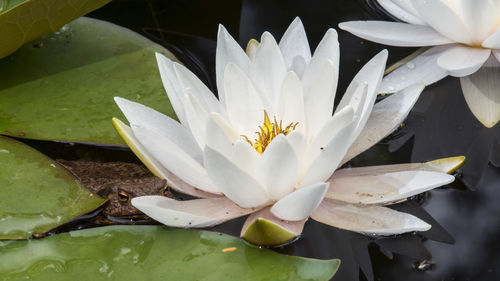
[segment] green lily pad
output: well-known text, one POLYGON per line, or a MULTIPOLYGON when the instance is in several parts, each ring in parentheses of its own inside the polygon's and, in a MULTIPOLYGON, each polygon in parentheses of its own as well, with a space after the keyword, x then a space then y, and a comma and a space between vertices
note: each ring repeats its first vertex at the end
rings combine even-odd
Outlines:
POLYGON ((275 281, 286 280, 329 280, 337 271, 340 261, 336 259, 330 260, 320 260, 281 255, 272 251, 249 246, 241 240, 230 236, 212 232, 187 229, 167 229, 157 226, 109 226, 66 233, 31 241, 14 241, 0 242, 0 275, 8 280, 15 280, 23 278, 40 281, 49 280, 198 280, 210 281, 239 280, 271 280, 275 281))
POLYGON ((0 239, 21 239, 28 238, 35 233, 44 233, 53 228, 72 219, 95 209, 106 201, 93 195, 83 188, 71 174, 54 161, 51 160, 44 155, 26 145, 6 137, 0 137, 0 239))
POLYGON ((48 1, 26 0, 0 0, 0 59, 12 53, 24 44, 48 33, 56 31, 65 24, 102 6, 112 0, 54 0, 48 1))
POLYGON ((87 18, 80 18, 62 28, 58 33, 54 33, 24 46, 11 56, 0 60, 0 133, 13 136, 35 139, 121 145, 125 144, 112 126, 111 117, 124 117, 114 102, 113 97, 120 96, 150 106, 171 117, 175 115, 163 88, 155 57, 155 52, 160 52, 175 60, 173 55, 161 46, 127 29, 103 21, 87 18))

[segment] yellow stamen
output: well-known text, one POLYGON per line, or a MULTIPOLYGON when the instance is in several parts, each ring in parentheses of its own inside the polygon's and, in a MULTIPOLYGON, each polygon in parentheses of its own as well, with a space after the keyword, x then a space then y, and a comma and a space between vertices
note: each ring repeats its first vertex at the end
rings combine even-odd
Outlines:
POLYGON ((288 135, 291 131, 295 130, 295 129, 299 122, 293 123, 293 122, 288 125, 283 129, 282 120, 278 122, 275 116, 273 119, 274 122, 271 122, 266 110, 264 110, 264 122, 262 126, 259 126, 260 131, 256 132, 258 138, 255 139, 253 143, 246 135, 242 135, 248 143, 256 149, 259 154, 262 154, 266 148, 273 139, 280 134, 288 135))

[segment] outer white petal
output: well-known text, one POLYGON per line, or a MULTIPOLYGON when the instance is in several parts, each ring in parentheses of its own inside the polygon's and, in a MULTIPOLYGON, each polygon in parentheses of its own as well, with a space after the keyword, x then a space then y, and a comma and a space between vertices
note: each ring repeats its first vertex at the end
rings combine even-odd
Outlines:
POLYGON ((265 94, 270 101, 273 108, 277 104, 280 94, 280 89, 286 74, 286 67, 280 50, 273 36, 269 32, 265 32, 262 34, 261 41, 255 55, 250 65, 249 77, 259 91, 265 94))
POLYGON ((483 41, 481 45, 485 48, 496 49, 500 49, 500 25, 499 25, 496 31, 483 41))
POLYGON ((275 203, 271 208, 271 213, 278 218, 289 221, 299 221, 308 218, 316 209, 322 201, 328 188, 329 184, 327 183, 316 183, 302 188, 284 197, 275 203))
POLYGON ((232 162, 249 175, 253 177, 256 177, 255 171, 261 155, 245 140, 240 140, 235 142, 233 147, 232 152, 230 159, 232 162))
POLYGON ((178 63, 174 63, 173 66, 175 71, 177 75, 178 80, 182 87, 183 93, 187 88, 194 99, 208 112, 216 112, 224 116, 225 115, 225 111, 222 105, 212 92, 209 90, 203 82, 184 66, 178 63))
POLYGON ((353 138, 356 138, 364 127, 372 110, 383 75, 388 54, 387 50, 383 50, 364 65, 362 69, 357 74, 347 89, 337 108, 336 112, 348 105, 353 105, 359 102, 356 89, 360 85, 367 84, 366 96, 362 110, 361 114, 357 115, 356 126, 353 138))
POLYGON ((224 129, 219 125, 213 116, 217 113, 211 113, 206 121, 205 129, 206 135, 205 140, 206 138, 206 144, 224 155, 224 156, 229 157, 231 156, 233 148, 233 144, 230 138, 226 133, 224 129))
POLYGON ((131 125, 134 124, 148 129, 166 137, 167 137, 180 148, 187 153, 193 158, 201 163, 202 161, 202 152, 190 131, 175 120, 153 109, 138 103, 118 97, 113 98, 131 125))
POLYGON ((139 141, 134 135, 132 129, 116 118, 113 118, 113 124, 117 131, 134 153, 146 166, 153 174, 168 181, 169 185, 178 191, 192 196, 204 198, 215 197, 219 197, 219 195, 214 194, 202 191, 187 183, 169 171, 154 158, 139 141))
POLYGON ((282 53, 287 70, 296 72, 298 75, 302 75, 304 69, 299 66, 304 63, 303 67, 310 63, 311 57, 311 53, 304 27, 299 17, 296 17, 285 32, 279 43, 279 47, 282 53))
POLYGON ((443 46, 439 46, 431 48, 418 56, 404 65, 391 72, 391 73, 384 77, 380 86, 379 91, 381 93, 392 93, 400 91, 409 86, 414 84, 421 83, 428 85, 438 81, 447 76, 446 71, 439 67, 437 63, 437 58, 443 54, 441 53, 456 45, 447 45, 443 46))
POLYGON ((283 122, 283 125, 286 126, 291 123, 298 123, 298 124, 295 130, 302 133, 306 133, 306 120, 304 104, 303 88, 300 80, 297 75, 293 72, 288 72, 283 82, 281 89, 281 95, 279 105, 278 115, 283 122))
POLYGON ((185 89, 185 95, 183 100, 184 110, 189 128, 200 148, 204 148, 206 141, 206 123, 209 115, 207 111, 199 104, 197 100, 193 98, 191 94, 189 89, 185 89))
POLYGON ((411 1, 407 0, 377 0, 378 3, 389 13, 403 21, 414 24, 418 24, 422 25, 426 24, 416 16, 416 13, 410 3, 406 3, 411 1), (407 4, 407 6, 402 5, 399 3, 407 4))
POLYGON ((458 15, 456 10, 446 4, 441 0, 414 0, 412 3, 414 8, 416 9, 421 19, 441 34, 454 41, 466 44, 472 44, 472 37, 462 18, 458 15))
POLYGON ((212 193, 220 193, 220 191, 212 182, 209 178, 204 168, 187 154, 167 138, 145 128, 132 125, 132 129, 135 136, 151 155, 154 155, 155 159, 162 164, 163 167, 187 183, 201 190, 212 193))
POLYGON ((315 136, 325 123, 332 115, 337 85, 337 79, 338 73, 331 60, 326 60, 323 65, 321 72, 317 73, 317 76, 307 95, 305 97, 305 102, 304 104, 307 122, 306 126, 308 131, 307 135, 311 137, 315 136))
POLYGON ((489 128, 493 127, 500 119, 500 65, 493 57, 489 61, 495 61, 496 65, 495 67, 485 66, 475 73, 465 77, 460 78, 460 80, 465 99, 470 109, 476 118, 485 126, 489 128))
POLYGON ((440 186, 448 184, 454 181, 454 177, 448 174, 428 171, 401 171, 375 175, 355 176, 334 176, 329 180, 330 187, 326 195, 327 198, 333 199, 355 204, 378 204, 394 202, 432 189, 440 186))
POLYGON ((248 71, 250 62, 249 58, 243 50, 239 45, 228 32, 223 25, 219 25, 218 35, 217 39, 216 60, 216 80, 218 91, 218 96, 221 103, 225 105, 225 96, 223 82, 224 77, 224 73, 227 64, 231 62, 235 64, 244 71, 248 71))
POLYGON ((251 209, 244 209, 237 206, 230 200, 225 198, 200 199, 184 201, 179 201, 163 196, 143 196, 134 198, 131 201, 132 205, 150 217, 168 226, 175 227, 193 227, 197 228, 213 226, 238 217, 246 215, 255 211, 251 209))
POLYGON ((368 149, 395 130, 407 116, 420 95, 424 88, 424 84, 415 84, 399 92, 387 97, 383 100, 374 105, 372 112, 366 124, 360 134, 352 144, 342 162, 342 164, 348 161, 368 149))
POLYGON ((204 151, 205 167, 211 179, 227 197, 240 206, 244 208, 253 208, 263 206, 269 202, 269 198, 267 192, 264 187, 248 174, 223 155, 207 146, 204 151))
POLYGON ((497 26, 497 20, 496 9, 493 1, 489 0, 458 0, 457 6, 458 4, 464 22, 468 29, 472 37, 473 42, 480 43, 491 34, 495 31, 495 27, 497 26))
MULTIPOLYGON (((339 48, 338 35, 335 29, 330 28, 326 33, 318 45, 310 62, 306 69, 302 78, 303 83, 304 87, 305 97, 309 93, 310 89, 314 84, 317 78, 316 78, 321 72, 323 70, 325 61, 330 60, 335 68, 337 72, 336 76, 334 79, 338 80, 338 73, 339 65, 340 57, 339 59, 340 53, 339 48)), ((337 82, 335 80, 335 85, 337 82)))
POLYGON ((229 63, 226 68, 224 82, 224 86, 226 97, 226 109, 230 122, 238 127, 239 131, 246 135, 253 135, 254 133, 263 122, 265 108, 252 82, 248 78, 244 72, 235 65, 231 63, 229 63))
POLYGON ((431 226, 418 218, 412 215, 393 210, 386 207, 374 206, 358 206, 351 204, 325 199, 311 216, 314 220, 343 229, 370 234, 386 235, 397 234, 414 231, 425 231, 430 230, 431 226))
POLYGON ((349 32, 357 36, 367 40, 387 45, 396 46, 409 47, 432 46, 452 43, 454 42, 439 33, 429 26, 395 22, 375 21, 351 21, 349 22, 344 22, 339 24, 339 28, 349 32))
POLYGON ((438 66, 445 70, 449 75, 457 77, 461 77, 469 75, 477 71, 486 61, 489 57, 492 52, 488 49, 478 48, 473 48, 461 45, 458 45, 454 47, 445 51, 442 55, 438 57, 437 62, 438 66))
POLYGON ((288 142, 286 138, 282 133, 274 138, 263 153, 259 163, 257 165, 255 175, 258 181, 266 188, 270 198, 274 200, 277 200, 290 193, 297 184, 297 180, 299 172, 299 164, 298 159, 292 146, 288 142))
POLYGON ((355 127, 355 122, 350 122, 333 137, 326 146, 320 148, 320 153, 311 163, 308 168, 304 169, 305 173, 300 182, 301 187, 309 185, 318 182, 324 181, 331 176, 340 163, 351 143, 355 127))
POLYGON ((157 62, 159 69, 162 82, 169 98, 169 100, 177 116, 180 121, 184 126, 188 127, 186 118, 184 112, 184 107, 182 101, 184 95, 179 82, 177 76, 173 67, 173 62, 169 59, 160 53, 156 53, 157 62))

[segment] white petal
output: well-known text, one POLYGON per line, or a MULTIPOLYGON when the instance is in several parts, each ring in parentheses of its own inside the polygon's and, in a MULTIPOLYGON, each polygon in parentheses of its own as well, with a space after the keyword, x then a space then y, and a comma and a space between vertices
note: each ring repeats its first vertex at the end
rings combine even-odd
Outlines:
POLYGON ((161 165, 146 149, 134 135, 132 129, 116 118, 113 118, 113 124, 117 131, 134 153, 149 170, 155 175, 168 181, 168 184, 178 191, 192 196, 204 198, 213 197, 218 197, 218 195, 202 191, 185 182, 161 165))
MULTIPOLYGON (((317 78, 316 77, 320 74, 324 67, 325 62, 328 60, 332 61, 334 67, 337 72, 336 77, 333 79, 338 79, 339 59, 340 54, 338 38, 338 35, 335 29, 330 28, 326 33, 318 45, 311 60, 304 73, 302 79, 304 86, 304 91, 306 96, 309 90, 314 84, 317 78)), ((335 85, 337 82, 335 80, 335 85)))
POLYGON ((216 60, 216 76, 218 92, 218 96, 221 103, 225 105, 225 97, 223 81, 224 77, 224 73, 227 64, 231 62, 235 64, 241 69, 248 71, 250 62, 249 58, 243 50, 239 45, 227 31, 223 25, 219 25, 218 35, 217 39, 216 60))
POLYGON ((446 71, 449 75, 457 77, 461 77, 469 75, 477 71, 487 60, 491 53, 490 49, 476 48, 471 48, 466 46, 458 45, 445 51, 442 55, 438 57, 437 61, 438 65, 446 71))
POLYGON ((385 68, 387 58, 388 54, 387 50, 383 50, 374 57, 367 63, 363 67, 357 74, 347 89, 337 108, 336 112, 349 104, 355 108, 355 104, 359 102, 359 97, 356 90, 360 85, 367 84, 366 97, 362 106, 362 112, 357 117, 355 131, 352 138, 356 138, 364 127, 372 110, 375 101, 385 68))
POLYGON ((202 152, 190 131, 178 122, 167 116, 148 107, 141 104, 118 97, 113 98, 131 125, 134 124, 148 129, 166 137, 167 137, 186 153, 199 162, 202 163, 202 152))
POLYGON ((378 3, 389 13, 403 21, 414 24, 418 24, 422 25, 426 23, 420 20, 412 6, 410 0, 377 0, 378 3))
POLYGON ((220 193, 220 191, 212 182, 209 178, 204 168, 187 154, 167 138, 145 128, 139 127, 132 124, 132 129, 135 136, 146 149, 163 167, 177 176, 187 183, 201 190, 212 193, 220 193))
POLYGON ((274 138, 265 150, 256 168, 255 176, 262 185, 267 188, 268 193, 271 199, 276 200, 281 198, 292 191, 293 188, 296 187, 299 170, 299 163, 293 147, 288 142, 286 138, 282 133, 274 138))
POLYGON ((183 98, 183 92, 182 90, 173 66, 173 62, 160 53, 156 53, 156 58, 160 73, 161 79, 168 96, 170 102, 177 116, 181 123, 187 127, 187 121, 184 112, 184 107, 182 102, 183 98))
POLYGON ((469 108, 477 119, 485 126, 489 128, 493 127, 500 119, 500 68, 497 61, 497 67, 489 67, 485 66, 478 71, 468 76, 460 78, 461 85, 464 96, 469 108))
POLYGON ((143 196, 134 198, 131 201, 132 205, 150 217, 168 226, 175 227, 192 227, 197 228, 213 226, 238 217, 246 215, 255 211, 251 209, 244 209, 237 206, 230 200, 225 198, 200 199, 184 201, 179 201, 163 196, 143 196))
POLYGON ((266 95, 274 107, 277 103, 280 95, 280 89, 286 74, 286 69, 281 52, 273 36, 269 32, 265 32, 262 34, 261 41, 255 55, 250 65, 249 77, 252 81, 258 90, 266 95))
POLYGON ((412 196, 416 195, 440 186, 448 184, 454 181, 454 177, 448 174, 428 171, 401 171, 375 175, 355 176, 334 176, 329 180, 330 187, 326 195, 327 198, 333 199, 355 204, 378 204, 394 202, 412 196))
POLYGON ((496 31, 487 38, 482 43, 481 45, 486 48, 496 49, 500 49, 500 25, 499 25, 496 31))
POLYGON ((206 112, 216 112, 224 116, 225 112, 222 105, 212 92, 208 89, 204 83, 199 80, 194 74, 185 67, 178 63, 174 63, 173 66, 178 78, 179 83, 181 83, 183 92, 187 89, 189 89, 192 96, 203 108, 206 112))
POLYGON ((441 0, 414 0, 412 3, 414 8, 416 9, 421 19, 437 31, 446 37, 454 41, 466 44, 471 44, 472 40, 471 35, 461 17, 457 13, 457 12, 441 0))
POLYGON ((287 70, 291 70, 297 72, 293 67, 295 62, 299 57, 303 60, 306 65, 310 62, 311 58, 311 53, 305 30, 303 25, 299 17, 296 17, 285 32, 279 43, 279 47, 281 50, 287 70))
POLYGON ((438 81, 447 76, 446 71, 439 67, 437 63, 437 58, 443 54, 441 53, 456 45, 446 45, 444 46, 439 46, 431 48, 418 56, 404 65, 391 72, 383 79, 379 89, 379 93, 391 93, 398 92, 411 85, 421 83, 428 85, 438 81))
POLYGON ((329 184, 327 183, 316 183, 302 188, 284 197, 275 203, 271 208, 271 213, 278 218, 289 221, 299 221, 308 218, 317 208, 323 199, 328 188, 329 184))
POLYGON ((388 97, 374 105, 372 112, 366 124, 360 134, 353 143, 349 149, 342 163, 346 162, 368 149, 395 130, 407 116, 420 95, 424 88, 424 84, 415 84, 403 90, 388 97))
POLYGON ((429 26, 395 22, 373 21, 351 21, 338 24, 340 28, 364 39, 378 43, 393 46, 410 47, 431 46, 447 44, 454 42, 439 33, 429 26))
POLYGON ((189 89, 185 89, 185 95, 183 100, 184 110, 189 127, 191 132, 194 137, 200 148, 204 148, 206 141, 206 128, 205 128, 208 117, 208 112, 199 104, 197 100, 193 98, 191 94, 189 89))
POLYGON ((300 164, 301 161, 302 163, 302 157, 304 156, 305 150, 307 143, 306 137, 301 133, 297 131, 293 131, 286 136, 286 137, 289 143, 293 148, 296 154, 300 164))
POLYGON ((235 142, 230 159, 234 164, 244 171, 250 176, 255 177, 255 172, 257 164, 260 159, 260 154, 256 151, 254 147, 250 145, 247 141, 243 140, 238 140, 240 141, 235 142))
POLYGON ((264 107, 255 88, 244 72, 235 65, 231 63, 229 63, 226 68, 224 82, 224 86, 226 97, 226 109, 230 122, 238 127, 241 132, 246 135, 254 133, 263 122, 264 116, 264 107))
POLYGON ((293 72, 288 72, 283 82, 281 90, 281 98, 280 98, 278 115, 281 119, 283 121, 283 125, 286 126, 292 123, 298 123, 295 130, 302 133, 306 133, 306 121, 304 105, 304 100, 302 84, 300 80, 297 75, 293 72))
POLYGON ((338 74, 337 70, 333 65, 332 61, 326 60, 323 65, 322 71, 318 73, 314 82, 306 96, 304 105, 306 113, 308 136, 314 137, 326 122, 330 119, 332 115, 337 85, 337 78, 338 74))
POLYGON ((220 114, 211 112, 209 115, 211 119, 212 118, 214 122, 216 122, 219 127, 223 129, 225 133, 228 137, 233 143, 240 139, 241 137, 240 133, 233 128, 220 114))
POLYGON ((232 153, 233 148, 233 144, 230 138, 226 133, 224 129, 219 125, 215 119, 212 114, 217 114, 215 113, 211 113, 209 118, 207 119, 205 127, 206 137, 206 144, 219 152, 225 156, 230 157, 232 153))
POLYGON ((253 208, 265 205, 269 202, 269 198, 264 187, 257 182, 254 178, 249 175, 231 161, 221 154, 207 146, 204 151, 205 167, 211 179, 227 197, 240 206, 244 208, 253 208))
POLYGON ((325 199, 311 216, 314 220, 343 229, 369 234, 386 235, 397 234, 414 231, 425 231, 430 230, 431 226, 418 218, 412 215, 393 210, 386 207, 374 206, 358 206, 327 199, 325 199))
POLYGON ((482 41, 495 31, 496 23, 497 19, 495 5, 491 0, 476 0, 472 1, 468 0, 459 0, 458 3, 462 16, 463 20, 469 31, 472 37, 473 42, 480 44, 482 41))
POLYGON ((329 142, 326 146, 320 148, 320 153, 315 159, 311 161, 311 165, 305 169, 304 168, 305 174, 301 180, 300 186, 306 186, 316 182, 324 181, 331 176, 340 163, 352 141, 352 136, 354 132, 355 124, 353 121, 345 125, 329 142))

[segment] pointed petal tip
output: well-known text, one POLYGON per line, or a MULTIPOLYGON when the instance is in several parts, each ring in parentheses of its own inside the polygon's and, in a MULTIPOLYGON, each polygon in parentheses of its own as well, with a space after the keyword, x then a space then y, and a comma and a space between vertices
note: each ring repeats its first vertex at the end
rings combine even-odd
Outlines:
POLYGON ((464 165, 466 158, 465 156, 457 156, 455 157, 451 157, 438 159, 427 162, 427 163, 440 171, 444 173, 452 174, 453 173, 462 166, 464 165))

